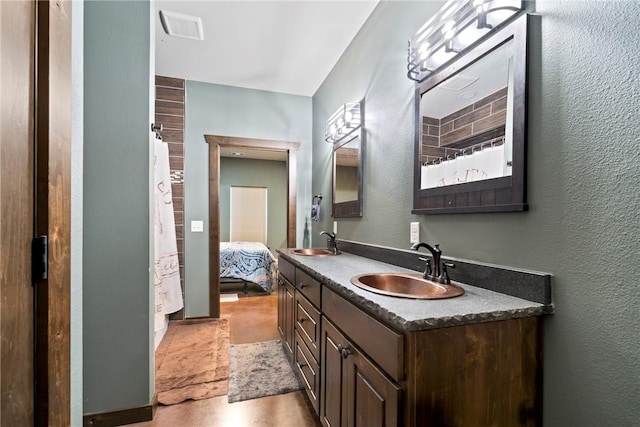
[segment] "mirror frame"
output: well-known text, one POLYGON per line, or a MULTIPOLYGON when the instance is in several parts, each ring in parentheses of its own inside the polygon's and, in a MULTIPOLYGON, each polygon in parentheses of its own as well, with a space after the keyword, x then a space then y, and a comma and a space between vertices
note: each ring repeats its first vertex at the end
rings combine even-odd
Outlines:
POLYGON ((364 128, 360 127, 355 133, 355 137, 339 141, 333 146, 332 155, 333 173, 332 184, 332 218, 354 218, 363 216, 363 170, 364 158, 365 136, 364 128), (358 157, 358 200, 337 203, 335 202, 336 188, 336 150, 359 137, 360 143, 358 157))
POLYGON ((515 212, 528 210, 526 199, 526 150, 527 128, 527 71, 529 15, 522 15, 443 69, 435 73, 416 88, 415 95, 414 195, 412 214, 472 213, 485 212, 515 212), (511 132, 513 144, 512 175, 496 178, 435 188, 421 189, 421 164, 420 160, 421 138, 421 98, 423 94, 445 80, 511 40, 514 44, 514 78, 513 127, 504 132, 511 132))

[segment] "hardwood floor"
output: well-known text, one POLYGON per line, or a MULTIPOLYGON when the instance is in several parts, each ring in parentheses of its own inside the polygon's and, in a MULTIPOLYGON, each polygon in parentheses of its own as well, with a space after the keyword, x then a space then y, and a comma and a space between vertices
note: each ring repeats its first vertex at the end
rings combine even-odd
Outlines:
MULTIPOLYGON (((227 395, 198 401, 189 401, 169 406, 158 406, 153 421, 129 425, 140 427, 248 427, 256 426, 265 427, 321 427, 319 422, 303 391, 296 392, 233 403, 227 403, 227 395)), ((230 343, 237 344, 280 339, 277 329, 277 293, 275 289, 271 295, 265 295, 250 286, 249 297, 243 295, 242 285, 223 288, 223 294, 237 291, 240 301, 221 303, 221 317, 230 320, 230 343)))

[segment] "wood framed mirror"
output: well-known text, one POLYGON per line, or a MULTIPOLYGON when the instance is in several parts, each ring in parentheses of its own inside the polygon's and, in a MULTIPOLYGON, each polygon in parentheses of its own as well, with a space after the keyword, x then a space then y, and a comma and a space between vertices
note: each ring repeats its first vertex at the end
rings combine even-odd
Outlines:
POLYGON ((528 15, 523 15, 440 71, 433 74, 415 90, 415 112, 414 203, 412 214, 426 214, 489 212, 510 212, 527 210, 526 195, 527 42, 528 26, 528 15))
POLYGON ((341 141, 334 145, 333 154, 333 180, 332 203, 332 217, 337 218, 362 217, 363 213, 363 163, 364 141, 364 132, 361 127, 357 132, 354 133, 355 137, 341 141))

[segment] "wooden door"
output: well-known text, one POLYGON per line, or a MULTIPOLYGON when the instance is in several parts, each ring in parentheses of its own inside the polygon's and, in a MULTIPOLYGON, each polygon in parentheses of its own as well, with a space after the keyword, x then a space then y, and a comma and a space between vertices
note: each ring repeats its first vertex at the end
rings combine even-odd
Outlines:
POLYGON ((0 7, 0 94, 2 105, 0 123, 1 161, 0 192, 0 263, 0 326, 2 339, 0 343, 0 380, 1 390, 0 425, 5 426, 25 426, 34 424, 34 361, 33 288, 31 282, 31 245, 34 223, 33 193, 34 177, 34 94, 33 73, 35 50, 35 3, 28 1, 2 2, 0 7))
POLYGON ((321 376, 320 407, 320 416, 322 425, 326 427, 340 427, 343 423, 343 366, 342 351, 351 346, 348 340, 323 316, 321 320, 321 343, 320 372, 321 376))
POLYGON ((284 306, 285 309, 284 322, 285 341, 287 350, 290 356, 293 356, 294 342, 294 328, 295 292, 295 288, 289 282, 285 280, 285 290, 284 297, 285 295, 284 306))
POLYGON ((279 333, 283 340, 285 340, 285 297, 286 295, 285 282, 281 275, 279 275, 278 280, 277 296, 278 300, 278 329, 279 333))
POLYGON ((399 418, 400 414, 401 388, 387 377, 368 359, 356 349, 348 348, 343 353, 345 376, 343 383, 343 392, 345 396, 346 410, 346 427, 390 427, 402 425, 399 418))
POLYGON ((0 138, 1 145, 0 206, 0 326, 2 333, 0 375, 1 398, 0 425, 70 425, 70 312, 69 297, 70 275, 70 224, 71 56, 71 1, 54 2, 21 0, 0 3, 0 85, 1 101, 0 138), (39 279, 32 287, 31 248, 33 238, 40 235, 48 235, 47 278, 39 279))

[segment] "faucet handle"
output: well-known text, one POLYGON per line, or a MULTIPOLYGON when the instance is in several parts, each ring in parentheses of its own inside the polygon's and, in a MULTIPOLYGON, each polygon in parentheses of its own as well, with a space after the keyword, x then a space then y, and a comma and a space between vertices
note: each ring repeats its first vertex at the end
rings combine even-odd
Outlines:
POLYGON ((447 271, 447 268, 455 268, 455 264, 446 262, 442 262, 442 270, 440 278, 440 283, 449 284, 451 283, 450 278, 447 271))
POLYGON ((431 276, 432 274, 431 258, 420 257, 418 259, 425 262, 427 264, 426 265, 423 276, 426 280, 428 277, 426 276, 431 276))

